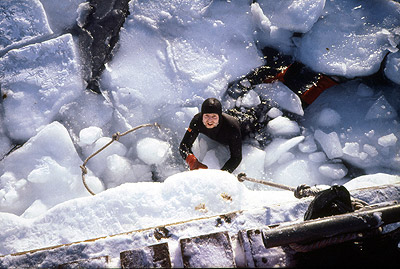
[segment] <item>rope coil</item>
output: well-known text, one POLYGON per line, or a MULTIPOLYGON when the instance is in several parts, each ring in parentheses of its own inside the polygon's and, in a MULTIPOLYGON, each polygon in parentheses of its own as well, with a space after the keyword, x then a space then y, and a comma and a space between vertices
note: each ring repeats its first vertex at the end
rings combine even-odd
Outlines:
POLYGON ((316 194, 322 190, 318 188, 314 186, 315 187, 311 187, 305 184, 302 184, 298 186, 294 192, 294 196, 299 199, 302 198, 312 196, 316 196, 316 194))
POLYGON ((155 127, 160 128, 160 125, 157 123, 149 124, 151 123, 147 124, 143 124, 135 127, 127 131, 122 133, 122 134, 118 132, 114 133, 111 138, 112 138, 110 142, 109 142, 101 148, 94 153, 87 157, 83 163, 80 167, 82 171, 82 181, 85 187, 90 194, 95 195, 95 193, 91 190, 90 189, 86 182, 85 176, 88 172, 86 165, 89 160, 102 151, 110 145, 115 141, 118 141, 121 137, 126 135, 141 128, 146 127, 155 127))

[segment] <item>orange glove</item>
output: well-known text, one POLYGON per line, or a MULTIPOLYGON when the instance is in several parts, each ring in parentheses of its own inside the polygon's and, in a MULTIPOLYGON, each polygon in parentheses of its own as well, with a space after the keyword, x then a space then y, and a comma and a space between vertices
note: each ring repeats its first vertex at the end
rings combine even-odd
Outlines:
POLYGON ((186 161, 189 166, 190 170, 203 169, 207 169, 208 167, 200 162, 198 160, 193 154, 189 154, 186 159, 186 161))

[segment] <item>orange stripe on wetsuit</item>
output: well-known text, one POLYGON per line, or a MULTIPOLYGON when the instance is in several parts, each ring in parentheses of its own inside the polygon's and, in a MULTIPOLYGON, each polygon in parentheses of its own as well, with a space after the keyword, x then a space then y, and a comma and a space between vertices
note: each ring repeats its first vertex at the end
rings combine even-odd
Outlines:
POLYGON ((333 80, 327 76, 323 75, 321 75, 319 79, 316 84, 315 84, 310 88, 306 91, 300 95, 300 97, 305 103, 310 104, 315 101, 316 98, 325 90, 329 88, 338 84, 338 83, 333 80))
MULTIPOLYGON (((327 76, 323 75, 320 75, 320 76, 316 84, 315 84, 306 91, 300 94, 298 94, 299 96, 302 100, 303 101, 309 105, 310 104, 315 101, 316 98, 325 90, 329 88, 338 84, 337 82, 327 76)), ((284 79, 286 72, 292 65, 291 63, 289 66, 272 78, 267 78, 262 82, 266 83, 270 83, 277 80, 280 81, 285 84, 285 79, 284 79)))

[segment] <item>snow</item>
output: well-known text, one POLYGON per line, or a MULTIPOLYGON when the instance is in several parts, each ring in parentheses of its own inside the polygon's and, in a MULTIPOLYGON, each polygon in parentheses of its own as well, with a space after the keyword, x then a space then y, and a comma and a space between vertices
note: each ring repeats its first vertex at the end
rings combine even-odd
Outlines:
POLYGON ((281 108, 287 111, 303 116, 304 114, 303 107, 302 109, 300 98, 290 90, 287 86, 280 82, 276 82, 269 84, 260 84, 255 87, 254 91, 256 92, 265 99, 270 100, 281 108))
POLYGON ((170 145, 167 142, 152 138, 145 138, 139 141, 138 140, 137 146, 138 158, 142 160, 145 163, 149 165, 156 164, 160 164, 164 162, 165 160, 171 153, 170 145))
POLYGON ((254 107, 260 104, 261 102, 261 101, 258 95, 255 91, 251 91, 245 95, 241 101, 241 103, 237 102, 237 105, 245 107, 254 107))
POLYGON ((388 55, 387 61, 384 71, 386 76, 395 83, 400 84, 400 79, 398 75, 398 74, 400 71, 400 52, 395 52, 397 53, 392 53, 388 55))
POLYGON ((46 0, 40 0, 40 3, 43 5, 50 28, 56 33, 62 33, 63 30, 67 29, 71 29, 80 18, 79 14, 85 15, 87 14, 83 10, 79 13, 77 9, 83 9, 85 4, 85 0, 66 0, 62 1, 46 0))
POLYGON ((318 130, 315 131, 314 136, 316 140, 321 146, 323 150, 327 155, 328 158, 331 159, 338 158, 342 157, 343 153, 342 147, 340 141, 338 134, 336 132, 332 132, 328 134, 327 134, 322 131, 318 129, 318 130))
POLYGON ((384 175, 380 173, 376 173, 378 174, 360 176, 344 184, 345 187, 349 189, 359 188, 363 188, 375 186, 380 183, 383 175, 385 178, 386 185, 387 184, 396 183, 398 180, 398 176, 396 176, 384 175))
POLYGON ((103 133, 101 128, 94 126, 93 126, 86 128, 82 129, 79 133, 79 140, 78 145, 82 147, 91 145, 92 144, 101 137, 103 137, 103 133))
POLYGON ((275 118, 283 115, 282 110, 281 112, 278 108, 274 107, 270 109, 266 115, 272 118, 275 118))
MULTIPOLYGON (((244 171, 248 176, 296 187, 301 184, 316 185, 342 184, 351 189, 400 182, 400 118, 399 23, 400 4, 393 1, 298 1, 192 1, 131 1, 129 15, 121 31, 119 45, 101 77, 102 95, 86 91, 81 57, 76 36, 67 31, 76 23, 81 24, 88 8, 84 1, 36 1, 13 0, 0 2, 0 75, 2 96, 0 126, 0 255, 72 242, 206 216, 212 216, 233 211, 256 209, 279 203, 297 202, 292 193, 249 182, 239 183, 235 175, 244 171), (190 172, 178 152, 179 143, 191 119, 199 110, 201 103, 208 97, 220 98, 225 109, 238 105, 252 107, 260 104, 260 98, 270 101, 271 107, 266 114, 270 119, 264 131, 268 134, 266 146, 261 147, 250 137, 244 141, 242 162, 233 174, 218 170, 228 157, 229 149, 200 135, 194 145, 193 152, 210 169, 190 172), (345 77, 348 81, 327 90, 310 106, 303 110, 299 97, 280 82, 258 85, 241 98, 234 100, 225 95, 227 84, 263 64, 261 49, 265 46, 272 46, 296 58, 318 72, 345 77), (162 128, 147 127, 120 138, 87 162, 86 183, 97 195, 91 196, 82 183, 80 164, 110 141, 113 133, 126 131, 140 124, 158 122, 162 128), (363 78, 377 72, 382 64, 387 83, 363 78), (361 170, 363 175, 353 178, 351 169, 361 170), (15 144, 23 145, 9 153, 15 144)), ((296 219, 300 215, 295 207, 285 212, 285 218, 270 220, 267 224, 296 219)))
POLYGON ((27 0, 23 1, 19 0, 12 0, 8 1, 1 1, 0 6, 1 13, 0 20, 0 28, 2 29, 0 43, 0 55, 3 55, 7 49, 14 48, 39 39, 50 36, 53 32, 49 26, 45 12, 41 3, 39 0, 27 0))
POLYGON ((374 119, 382 119, 380 118, 387 119, 397 118, 397 113, 396 111, 390 104, 382 94, 375 102, 370 108, 367 113, 365 117, 367 120, 374 119))
POLYGON ((320 113, 319 115, 316 123, 320 126, 326 127, 338 125, 340 122, 340 114, 335 111, 335 110, 328 108, 324 108, 320 113))
POLYGON ((179 173, 171 176, 162 183, 145 182, 123 184, 100 193, 95 196, 72 199, 52 208, 44 214, 32 219, 21 218, 9 213, 2 213, 1 224, 4 228, 1 237, 1 253, 8 253, 16 250, 29 249, 31 240, 35 237, 36 247, 43 246, 55 245, 98 237, 108 234, 114 234, 146 227, 150 224, 154 226, 205 216, 210 216, 242 209, 255 207, 254 200, 264 205, 279 202, 296 200, 291 192, 271 191, 268 195, 248 189, 229 173, 217 170, 202 170, 179 173), (223 194, 229 195, 229 200, 223 194), (13 234, 12 238, 8 234, 13 234), (37 227, 41 227, 38 231, 37 227))
POLYGON ((338 164, 332 163, 334 164, 325 164, 320 166, 319 168, 319 172, 324 175, 330 178, 335 179, 341 179, 347 174, 348 170, 344 165, 340 163, 338 164))
POLYGON ((71 34, 67 34, 39 43, 32 44, 19 49, 9 51, 5 56, 0 59, 0 74, 2 78, 2 91, 6 96, 3 101, 4 115, 4 123, 9 133, 10 138, 16 140, 26 140, 35 135, 36 129, 51 123, 54 119, 62 106, 69 103, 79 97, 83 90, 83 86, 79 66, 79 60, 71 34))
POLYGON ((322 13, 325 5, 325 0, 291 1, 279 2, 271 0, 263 0, 258 2, 263 12, 268 19, 271 23, 271 25, 280 28, 289 30, 293 32, 298 32, 305 33, 309 31, 322 13))
POLYGON ((266 154, 265 163, 266 166, 271 166, 276 161, 284 154, 304 140, 304 136, 300 136, 289 139, 280 139, 278 138, 276 139, 268 145, 265 149, 266 154))
POLYGON ((358 76, 370 75, 377 72, 386 53, 397 51, 396 45, 399 41, 398 27, 400 19, 398 13, 400 8, 396 2, 392 1, 361 1, 357 2, 341 1, 326 1, 325 7, 323 13, 323 19, 317 21, 313 26, 311 30, 306 33, 300 41, 299 58, 302 62, 325 74, 338 75, 344 76, 352 78, 358 76), (329 35, 323 34, 329 31, 329 35), (385 17, 380 15, 385 13, 385 17))
POLYGON ((392 133, 391 134, 378 138, 378 144, 384 147, 388 147, 396 145, 397 140, 398 140, 396 136, 392 133))
POLYGON ((273 135, 277 136, 282 135, 294 135, 299 134, 300 130, 300 129, 297 123, 285 117, 280 116, 270 121, 269 122, 267 126, 267 130, 273 135))
POLYGON ((254 177, 258 178, 263 177, 263 173, 262 172, 264 169, 265 163, 261 160, 265 160, 267 157, 267 152, 264 150, 249 146, 244 146, 243 149, 243 156, 245 156, 244 160, 241 163, 237 169, 246 173, 250 174, 254 177))
POLYGON ((21 148, 10 155, 2 161, 1 166, 2 171, 6 171, 0 176, 2 187, 2 197, 1 204, 2 212, 8 212, 20 215, 30 208, 35 201, 40 200, 48 209, 58 204, 67 200, 88 195, 81 185, 81 175, 79 167, 82 162, 67 131, 63 125, 57 122, 54 122, 44 127, 36 136, 29 139, 21 148))

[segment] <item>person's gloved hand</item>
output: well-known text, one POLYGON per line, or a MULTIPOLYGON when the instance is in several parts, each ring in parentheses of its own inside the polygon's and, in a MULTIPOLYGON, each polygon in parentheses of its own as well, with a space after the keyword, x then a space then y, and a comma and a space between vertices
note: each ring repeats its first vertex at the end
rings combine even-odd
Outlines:
POLYGON ((193 154, 189 154, 186 159, 186 161, 189 166, 190 170, 203 169, 207 169, 208 167, 200 162, 198 160, 193 154))

